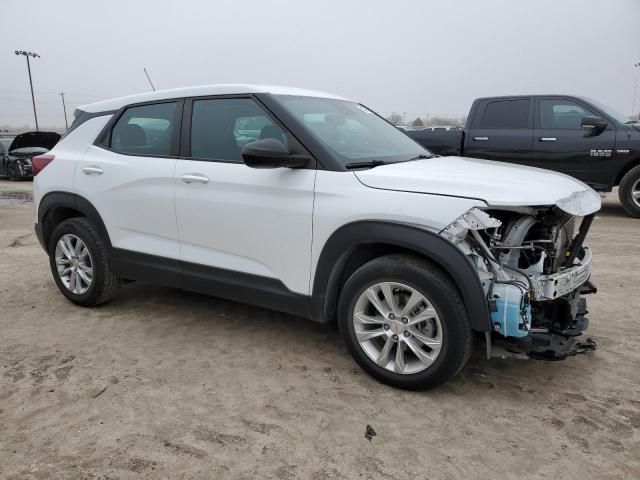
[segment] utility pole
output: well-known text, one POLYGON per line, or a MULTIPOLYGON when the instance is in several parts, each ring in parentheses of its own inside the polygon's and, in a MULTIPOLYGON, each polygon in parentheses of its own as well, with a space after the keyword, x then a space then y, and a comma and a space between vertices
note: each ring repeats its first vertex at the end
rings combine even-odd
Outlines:
POLYGON ((37 115, 33 87, 30 65, 29 57, 37 58, 41 57, 37 53, 25 51, 20 51, 16 50, 15 53, 17 55, 21 55, 25 56, 27 63, 29 79, 30 86, 33 106, 34 115, 36 128, 36 131, 39 131, 37 115))
MULTIPOLYGON (((631 117, 633 118, 635 111, 636 97, 638 84, 638 80, 640 77, 640 73, 638 73, 637 75, 636 73, 636 78, 634 87, 633 104, 632 102, 631 117)), ((639 62, 635 64, 634 65, 635 68, 640 68, 640 62, 639 62)))
POLYGON ((65 93, 63 92, 59 92, 60 97, 61 95, 64 114, 66 130, 68 130, 68 124, 66 108, 65 99, 64 97, 65 93))

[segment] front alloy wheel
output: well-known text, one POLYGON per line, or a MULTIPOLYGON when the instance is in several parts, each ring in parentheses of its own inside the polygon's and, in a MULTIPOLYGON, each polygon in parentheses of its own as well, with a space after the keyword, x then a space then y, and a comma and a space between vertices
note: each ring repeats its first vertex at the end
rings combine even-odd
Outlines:
POLYGON ((355 304, 353 316, 354 331, 361 348, 369 358, 382 368, 400 374, 411 374, 420 372, 430 367, 438 357, 442 344, 442 326, 437 312, 427 297, 415 289, 404 284, 391 282, 383 282, 372 285, 362 292, 355 304))
POLYGON ((472 334, 469 317, 458 289, 449 276, 441 267, 425 258, 406 254, 392 254, 369 261, 352 273, 343 286, 338 304, 338 323, 347 348, 356 362, 368 373, 383 383, 406 389, 421 389, 434 388, 455 376, 465 365, 470 355, 472 346, 472 334))

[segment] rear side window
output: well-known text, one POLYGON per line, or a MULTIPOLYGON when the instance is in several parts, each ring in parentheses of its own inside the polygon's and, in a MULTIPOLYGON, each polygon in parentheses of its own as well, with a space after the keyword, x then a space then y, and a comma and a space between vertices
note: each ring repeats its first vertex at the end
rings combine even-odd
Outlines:
POLYGON ((171 156, 171 146, 175 128, 176 102, 132 107, 126 110, 112 128, 109 147, 113 150, 122 153, 136 155, 171 156))
POLYGON ((273 122, 269 116, 251 99, 245 98, 228 98, 226 99, 214 99, 194 100, 192 110, 191 133, 191 157, 204 160, 217 160, 231 162, 242 162, 241 148, 246 144, 260 139, 273 138, 287 146, 287 136, 283 130, 273 122))
POLYGON ((481 123, 481 128, 488 128, 515 129, 528 128, 529 120, 530 103, 529 99, 521 99, 517 100, 502 100, 489 102, 485 108, 481 123))
POLYGON ((581 129, 582 118, 586 116, 596 116, 593 112, 570 100, 562 100, 540 99, 540 128, 545 129, 581 129))

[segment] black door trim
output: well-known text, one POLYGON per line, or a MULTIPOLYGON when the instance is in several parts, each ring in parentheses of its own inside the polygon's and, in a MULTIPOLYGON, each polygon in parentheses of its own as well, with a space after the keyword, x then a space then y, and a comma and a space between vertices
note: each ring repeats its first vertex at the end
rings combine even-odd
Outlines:
POLYGON ((112 248, 111 261, 115 273, 122 278, 144 281, 249 304, 308 318, 309 296, 290 291, 282 282, 276 279, 198 264, 116 248, 112 248))

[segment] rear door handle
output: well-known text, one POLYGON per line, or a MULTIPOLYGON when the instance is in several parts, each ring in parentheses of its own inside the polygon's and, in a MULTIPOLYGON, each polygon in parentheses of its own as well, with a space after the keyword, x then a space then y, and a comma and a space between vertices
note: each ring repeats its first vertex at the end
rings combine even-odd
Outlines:
POLYGON ((477 137, 473 137, 473 140, 476 141, 488 141, 489 139, 489 137, 475 136, 477 137))
POLYGON ((556 142, 557 140, 557 138, 555 137, 539 137, 539 141, 542 142, 556 142))
POLYGON ((199 183, 206 184, 209 182, 209 178, 201 174, 195 173, 190 173, 181 176, 182 181, 186 183, 199 183))
POLYGON ((100 175, 104 173, 104 171, 101 167, 95 166, 87 166, 82 168, 82 172, 85 174, 90 175, 100 175))

